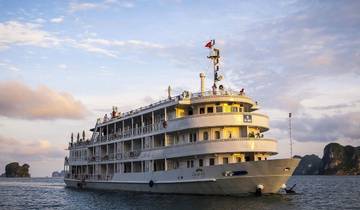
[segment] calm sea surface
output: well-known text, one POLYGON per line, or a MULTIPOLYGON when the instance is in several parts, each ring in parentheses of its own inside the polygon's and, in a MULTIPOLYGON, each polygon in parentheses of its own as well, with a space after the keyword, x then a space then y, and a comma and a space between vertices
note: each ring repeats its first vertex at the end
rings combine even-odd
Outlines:
POLYGON ((295 176, 289 181, 288 186, 296 183, 297 195, 271 195, 259 197, 248 196, 244 197, 216 196, 168 195, 115 192, 91 191, 84 191, 65 188, 62 179, 41 178, 21 179, 12 179, 0 178, 0 209, 160 209, 164 210, 181 209, 194 209, 198 210, 203 209, 360 209, 360 176, 295 176))

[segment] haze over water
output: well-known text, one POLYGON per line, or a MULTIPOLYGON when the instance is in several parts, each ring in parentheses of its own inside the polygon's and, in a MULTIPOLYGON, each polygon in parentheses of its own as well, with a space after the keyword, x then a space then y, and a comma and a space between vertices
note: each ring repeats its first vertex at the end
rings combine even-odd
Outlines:
POLYGON ((303 209, 360 209, 360 176, 294 176, 289 180, 288 187, 296 183, 297 195, 269 195, 260 197, 248 196, 241 197, 219 196, 170 195, 119 192, 107 191, 85 191, 66 188, 62 179, 41 178, 21 179, 12 179, 0 178, 0 209, 198 209, 303 209))

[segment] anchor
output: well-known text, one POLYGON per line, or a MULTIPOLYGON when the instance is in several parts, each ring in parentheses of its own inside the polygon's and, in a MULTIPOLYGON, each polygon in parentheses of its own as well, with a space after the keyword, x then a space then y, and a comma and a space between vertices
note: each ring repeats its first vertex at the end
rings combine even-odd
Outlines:
POLYGON ((291 188, 287 189, 285 188, 286 195, 287 194, 295 194, 296 193, 293 189, 295 188, 296 184, 294 184, 291 188))

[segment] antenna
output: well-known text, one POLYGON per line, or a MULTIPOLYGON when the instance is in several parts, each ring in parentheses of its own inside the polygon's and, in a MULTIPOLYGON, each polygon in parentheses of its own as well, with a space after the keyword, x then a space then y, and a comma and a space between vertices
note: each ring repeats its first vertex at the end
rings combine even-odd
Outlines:
POLYGON ((292 113, 289 113, 289 131, 290 147, 290 158, 294 157, 293 156, 293 150, 292 145, 293 147, 292 136, 292 125, 291 121, 292 113))
POLYGON ((209 48, 210 52, 208 57, 207 55, 207 58, 211 59, 213 64, 214 72, 214 80, 212 88, 215 93, 217 89, 217 82, 222 80, 224 78, 220 75, 218 75, 219 68, 220 50, 216 48, 214 48, 215 42, 215 40, 212 40, 206 44, 205 47, 209 48))

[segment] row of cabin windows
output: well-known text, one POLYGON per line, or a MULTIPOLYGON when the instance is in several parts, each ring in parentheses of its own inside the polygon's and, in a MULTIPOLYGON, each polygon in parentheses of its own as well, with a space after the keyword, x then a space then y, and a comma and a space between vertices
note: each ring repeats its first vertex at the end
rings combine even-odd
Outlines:
MULTIPOLYGON (((154 171, 163 171, 165 170, 165 166, 163 161, 162 165, 160 161, 159 164, 155 161, 154 164, 154 171)), ((124 166, 124 173, 130 173, 131 171, 131 163, 125 163, 124 166)), ((193 168, 195 164, 194 165, 194 160, 187 160, 187 168, 193 168)), ((229 157, 223 157, 222 160, 222 164, 229 164, 229 157)), ((211 166, 215 165, 215 158, 209 158, 209 166, 211 166)), ((199 167, 203 167, 204 165, 204 160, 202 159, 198 159, 198 165, 199 167)), ((145 164, 145 162, 140 163, 144 166, 141 166, 146 170, 144 171, 149 171, 148 165, 147 167, 145 164)), ((242 158, 240 157, 236 157, 236 161, 237 163, 242 162, 242 158)), ((245 161, 251 161, 251 160, 250 156, 245 156, 245 161)), ((179 165, 178 161, 174 167, 174 169, 175 169, 179 167, 179 165)), ((259 161, 263 159, 260 157, 257 158, 259 161)), ((266 156, 263 160, 267 160, 266 156)))
MULTIPOLYGON (((204 133, 203 131, 203 140, 209 140, 209 134, 206 130, 204 133)), ((220 139, 220 131, 215 131, 215 139, 220 139)), ((230 134, 230 139, 231 137, 231 132, 230 134)))
MULTIPOLYGON (((193 168, 194 166, 194 160, 188 160, 187 163, 187 168, 193 168)), ((210 166, 215 165, 215 158, 210 158, 209 160, 209 164, 210 166)), ((199 165, 199 167, 203 167, 204 165, 204 161, 203 159, 199 159, 198 161, 199 165)), ((224 157, 223 160, 223 164, 228 164, 229 162, 229 161, 228 157, 224 157)), ((236 158, 237 162, 241 162, 241 158, 239 157, 236 158)))
MULTIPOLYGON (((187 168, 193 168, 194 166, 194 160, 187 160, 187 168)), ((210 158, 209 160, 209 164, 210 166, 215 165, 215 160, 214 158, 210 158)), ((204 165, 204 161, 203 159, 199 159, 199 161, 198 159, 199 167, 203 167, 204 165)))
MULTIPOLYGON (((187 168, 193 168, 194 166, 194 160, 188 160, 187 163, 187 168)), ((229 164, 229 158, 227 157, 223 157, 222 162, 224 164, 229 164)), ((210 158, 209 160, 209 164, 210 166, 215 165, 215 158, 210 158)), ((199 167, 203 167, 204 165, 204 160, 202 159, 198 159, 199 167)), ((242 162, 242 158, 240 157, 236 157, 236 162, 238 163, 242 162)), ((245 156, 245 161, 251 161, 251 160, 250 156, 245 156)), ((259 161, 263 159, 260 157, 257 158, 259 161)), ((265 160, 267 160, 266 156, 264 159, 265 160)))
MULTIPOLYGON (((189 136, 189 141, 190 143, 197 142, 198 138, 197 139, 197 134, 196 132, 192 132, 188 134, 189 136)), ((204 131, 202 134, 203 140, 209 140, 210 138, 209 132, 208 131, 204 131)), ((177 143, 179 142, 179 140, 185 141, 185 134, 177 136, 174 137, 177 143)), ((215 131, 214 134, 214 139, 219 140, 221 138, 221 134, 220 131, 215 131)), ((230 131, 228 131, 228 138, 231 139, 232 137, 232 132, 230 131)))
MULTIPOLYGON (((240 112, 238 111, 242 112, 242 107, 237 107, 233 106, 232 108, 231 106, 231 112, 240 112)), ((222 113, 223 111, 223 107, 221 106, 216 106, 215 109, 216 113, 222 113)), ((211 107, 207 107, 206 110, 207 112, 206 113, 214 113, 214 107, 210 106, 211 107)), ((205 108, 206 107, 200 107, 199 109, 199 113, 201 114, 205 114, 205 108)), ((193 112, 191 109, 189 112, 189 115, 192 115, 193 113, 193 112)))

